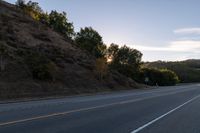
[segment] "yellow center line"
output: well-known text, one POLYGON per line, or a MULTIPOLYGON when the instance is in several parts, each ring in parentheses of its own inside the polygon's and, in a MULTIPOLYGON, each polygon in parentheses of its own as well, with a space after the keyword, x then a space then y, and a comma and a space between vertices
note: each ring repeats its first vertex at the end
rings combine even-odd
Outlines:
MULTIPOLYGON (((152 96, 144 98, 140 98, 134 99, 123 101, 107 104, 91 107, 78 109, 77 109, 64 112, 55 113, 47 115, 45 115, 29 118, 18 120, 7 122, 0 123, 0 126, 4 126, 8 125, 21 123, 30 121, 42 119, 52 117, 63 115, 65 115, 77 112, 86 111, 102 108, 108 107, 110 106, 119 105, 131 103, 144 100, 156 97, 164 96, 169 95, 176 94, 177 92, 176 93, 172 93, 164 94, 157 96, 159 95, 153 96, 152 96)), ((184 92, 183 90, 182 92, 184 92)))
POLYGON ((64 112, 50 114, 48 115, 39 116, 25 119, 13 121, 8 122, 0 123, 0 126, 4 126, 14 124, 26 122, 36 120, 47 118, 56 116, 65 115, 72 113, 83 111, 86 111, 95 109, 102 108, 115 105, 120 104, 120 101, 119 103, 115 103, 102 105, 98 106, 85 108, 73 110, 64 112))

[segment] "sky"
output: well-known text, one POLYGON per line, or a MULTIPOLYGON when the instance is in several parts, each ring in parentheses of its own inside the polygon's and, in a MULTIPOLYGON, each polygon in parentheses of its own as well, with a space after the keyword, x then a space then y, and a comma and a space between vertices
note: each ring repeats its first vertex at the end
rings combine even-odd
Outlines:
MULTIPOLYGON (((137 49, 143 53, 143 61, 154 61, 159 60, 170 61, 174 61, 190 59, 200 59, 200 10, 199 6, 200 4, 200 0, 31 0, 39 3, 43 10, 49 12, 52 10, 56 10, 60 12, 64 11, 66 12, 70 22, 73 22, 75 29, 75 31, 79 31, 81 27, 86 27, 90 26, 99 32, 99 33, 103 38, 104 43, 108 44, 115 43, 121 46, 126 45, 131 47, 137 49)), ((5 0, 11 3, 15 3, 16 0, 5 0)))

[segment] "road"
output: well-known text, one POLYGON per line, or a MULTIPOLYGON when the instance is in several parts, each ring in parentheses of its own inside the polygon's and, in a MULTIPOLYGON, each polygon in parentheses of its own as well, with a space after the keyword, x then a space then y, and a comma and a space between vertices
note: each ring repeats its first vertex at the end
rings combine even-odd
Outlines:
POLYGON ((138 90, 118 92, 88 96, 79 96, 57 99, 24 102, 16 103, 0 104, 0 133, 200 133, 200 84, 191 84, 189 85, 184 85, 169 87, 159 87, 155 89, 143 90, 138 90))

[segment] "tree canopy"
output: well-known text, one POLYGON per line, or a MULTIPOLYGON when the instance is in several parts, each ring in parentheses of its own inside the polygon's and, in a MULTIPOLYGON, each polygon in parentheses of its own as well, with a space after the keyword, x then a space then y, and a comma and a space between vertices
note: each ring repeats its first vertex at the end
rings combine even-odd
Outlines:
POLYGON ((139 51, 135 49, 130 48, 125 45, 119 48, 118 45, 112 43, 108 49, 108 56, 111 57, 111 61, 110 64, 111 68, 116 70, 125 75, 134 79, 137 78, 137 74, 139 70, 141 62, 142 57, 142 53, 139 51))
POLYGON ((97 31, 90 27, 86 27, 84 28, 85 29, 81 28, 80 32, 77 33, 75 37, 75 42, 82 48, 88 51, 94 55, 94 56, 98 58, 99 57, 105 56, 104 55, 104 51, 106 48, 106 47, 103 43, 102 37, 100 35, 97 31))
POLYGON ((173 85, 177 84, 179 81, 179 79, 175 72, 172 71, 167 69, 163 69, 149 68, 142 68, 141 71, 141 82, 144 83, 145 83, 145 78, 148 78, 149 80, 147 84, 150 85, 158 85, 160 86, 173 85))
MULTIPOLYGON (((96 62, 95 67, 96 71, 101 78, 105 76, 108 71, 108 66, 110 71, 117 71, 122 74, 135 80, 143 83, 143 80, 147 75, 150 79, 150 85, 154 85, 158 83, 160 85, 169 85, 176 84, 179 80, 175 73, 172 71, 165 69, 159 70, 161 69, 141 69, 142 59, 143 54, 139 51, 133 48, 131 48, 125 45, 120 47, 116 44, 112 43, 108 48, 104 43, 101 35, 94 29, 90 27, 81 28, 79 32, 75 33, 73 23, 69 22, 66 12, 60 13, 56 11, 52 11, 49 13, 44 13, 44 12, 37 2, 30 1, 26 3, 25 0, 17 0, 16 5, 22 9, 27 13, 34 19, 42 23, 51 28, 55 31, 68 38, 71 38, 72 42, 82 49, 88 51, 88 53, 96 57, 96 62)), ((39 68, 45 69, 48 70, 46 64, 39 68)), ((47 75, 43 74, 43 79, 47 75)), ((37 71, 40 69, 36 69, 37 71)))
POLYGON ((61 33, 62 34, 67 36, 68 37, 72 37, 74 34, 74 30, 73 23, 68 22, 67 16, 66 12, 59 13, 56 11, 51 11, 51 13, 49 15, 49 26, 53 28, 56 31, 61 33))

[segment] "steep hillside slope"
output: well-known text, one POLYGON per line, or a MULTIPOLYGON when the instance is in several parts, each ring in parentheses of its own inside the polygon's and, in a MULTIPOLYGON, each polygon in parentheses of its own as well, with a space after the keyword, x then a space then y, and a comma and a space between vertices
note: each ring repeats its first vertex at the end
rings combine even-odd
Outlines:
POLYGON ((161 62, 163 61, 151 62, 145 63, 145 66, 148 67, 149 67, 166 68, 172 70, 177 73, 177 74, 179 77, 181 81, 181 82, 185 83, 196 82, 200 82, 200 60, 185 60, 187 61, 173 62, 161 62))
POLYGON ((35 21, 21 10, 13 5, 0 1, 0 54, 1 58, 0 85, 0 99, 21 97, 55 95, 66 95, 84 93, 111 90, 115 90, 125 88, 136 88, 139 86, 134 81, 126 77, 115 72, 110 72, 106 78, 100 81, 96 76, 94 71, 95 67, 95 58, 86 52, 80 49, 70 40, 65 38, 39 22, 35 21))

